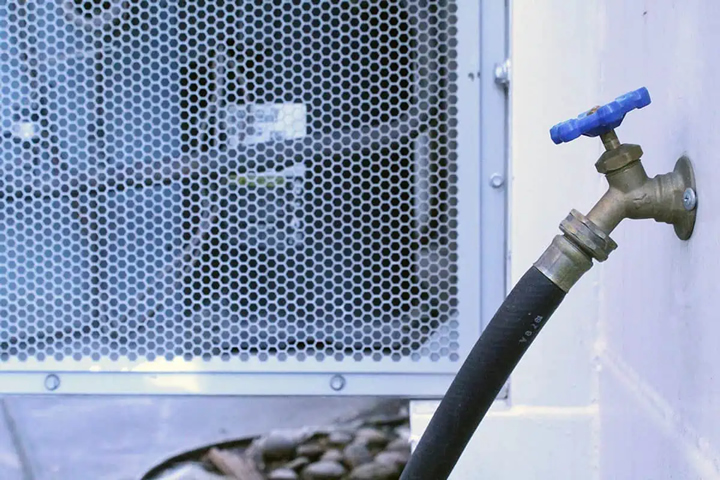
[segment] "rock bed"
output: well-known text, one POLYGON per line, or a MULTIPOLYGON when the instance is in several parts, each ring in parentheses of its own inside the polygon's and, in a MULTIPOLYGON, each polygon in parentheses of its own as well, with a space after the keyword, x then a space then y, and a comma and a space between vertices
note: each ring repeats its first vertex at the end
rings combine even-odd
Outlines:
POLYGON ((346 424, 290 431, 277 431, 254 439, 248 448, 242 449, 226 449, 212 448, 206 451, 200 460, 177 465, 154 480, 397 480, 410 456, 409 430, 407 410, 403 408, 399 413, 376 415, 346 424))

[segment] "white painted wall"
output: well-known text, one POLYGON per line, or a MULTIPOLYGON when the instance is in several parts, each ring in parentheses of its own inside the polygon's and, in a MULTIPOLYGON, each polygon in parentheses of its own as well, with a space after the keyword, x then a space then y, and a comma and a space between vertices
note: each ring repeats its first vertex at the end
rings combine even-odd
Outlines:
MULTIPOLYGON (((720 205, 720 189, 712 183, 720 180, 720 114, 720 1, 712 0, 514 0, 511 15, 511 46, 513 62, 512 102, 511 283, 515 283, 557 233, 557 225, 572 207, 586 213, 606 187, 592 165, 601 151, 598 140, 582 138, 568 145, 554 146, 547 131, 556 122, 573 116, 586 108, 641 86, 648 86, 654 104, 629 115, 618 132, 621 140, 643 145, 646 168, 651 175, 671 170, 676 159, 685 152, 694 160, 701 204, 695 234, 689 243, 677 240, 671 227, 648 221, 623 223, 612 236, 620 246, 603 265, 597 266, 575 287, 511 377, 510 402, 496 405, 478 430, 453 475, 452 479, 720 479, 720 324, 720 213, 710 210, 720 205)), ((415 402, 412 411, 414 435, 419 436, 434 410, 434 403, 415 402)))
POLYGON ((654 104, 634 115, 634 121, 618 130, 623 140, 643 145, 647 170, 657 174, 669 170, 680 155, 687 152, 695 166, 701 203, 695 233, 689 243, 676 240, 670 227, 649 222, 626 222, 613 236, 619 245, 602 272, 602 306, 600 398, 601 430, 601 469, 603 478, 647 478, 720 479, 720 347, 720 227, 720 187, 720 162, 717 157, 720 147, 720 3, 716 0, 638 1, 604 0, 606 30, 601 53, 603 98, 627 87, 628 83, 648 86, 654 104))

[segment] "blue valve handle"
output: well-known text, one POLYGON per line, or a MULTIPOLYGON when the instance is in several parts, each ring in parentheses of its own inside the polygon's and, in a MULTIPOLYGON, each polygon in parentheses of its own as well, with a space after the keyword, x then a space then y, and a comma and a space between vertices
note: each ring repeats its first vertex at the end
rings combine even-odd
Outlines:
POLYGON ((628 112, 645 107, 652 102, 647 88, 643 87, 619 97, 607 104, 583 113, 577 117, 560 123, 551 128, 550 132, 552 140, 556 144, 572 141, 582 135, 593 137, 607 133, 619 126, 628 112))

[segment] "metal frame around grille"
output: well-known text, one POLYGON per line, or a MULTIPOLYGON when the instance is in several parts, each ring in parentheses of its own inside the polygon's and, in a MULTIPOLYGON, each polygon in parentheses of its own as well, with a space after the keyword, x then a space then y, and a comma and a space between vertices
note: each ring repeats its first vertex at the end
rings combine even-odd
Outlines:
POLYGON ((235 394, 312 394, 440 396, 505 292, 506 188, 489 185, 490 177, 506 174, 507 107, 504 88, 493 81, 494 66, 505 59, 507 8, 502 2, 351 0, 76 0, 0 1, 0 340, 0 393, 235 394))

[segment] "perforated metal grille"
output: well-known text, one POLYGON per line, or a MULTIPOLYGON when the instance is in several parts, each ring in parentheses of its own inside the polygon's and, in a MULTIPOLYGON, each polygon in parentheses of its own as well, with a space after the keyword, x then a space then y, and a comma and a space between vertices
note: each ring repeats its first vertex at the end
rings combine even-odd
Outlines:
POLYGON ((453 0, 387 0, 0 0, 0 355, 0 360, 53 359, 249 359, 458 359, 457 312, 456 9, 453 0))

